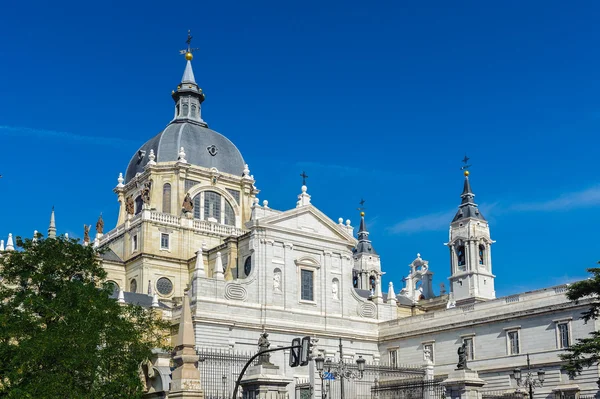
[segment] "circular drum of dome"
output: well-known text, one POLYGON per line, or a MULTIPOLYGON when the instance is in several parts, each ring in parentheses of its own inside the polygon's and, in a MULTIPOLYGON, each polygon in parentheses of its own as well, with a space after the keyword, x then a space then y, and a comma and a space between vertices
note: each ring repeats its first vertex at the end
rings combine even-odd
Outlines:
POLYGON ((159 294, 164 295, 168 295, 172 293, 173 289, 173 284, 170 279, 169 279, 165 277, 162 277, 157 281, 156 286, 157 290, 159 294))

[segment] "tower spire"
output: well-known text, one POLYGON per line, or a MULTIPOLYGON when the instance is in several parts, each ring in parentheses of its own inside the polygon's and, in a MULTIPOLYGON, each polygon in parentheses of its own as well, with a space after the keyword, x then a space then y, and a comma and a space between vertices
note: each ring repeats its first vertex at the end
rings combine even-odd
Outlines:
POLYGON ((48 238, 56 238, 56 234, 55 215, 54 207, 53 205, 51 213, 50 222, 48 230, 48 238))
POLYGON ((365 216, 365 206, 364 208, 365 200, 361 199, 359 208, 357 208, 360 212, 361 219, 358 234, 358 243, 356 249, 356 253, 360 253, 377 254, 373 247, 369 238, 369 233, 366 227, 365 216))
POLYGON ((465 158, 461 161, 465 164, 461 168, 463 171, 464 179, 463 190, 461 194, 461 203, 457 212, 452 222, 462 219, 471 218, 477 219, 485 221, 486 220, 479 210, 477 205, 474 201, 475 195, 472 190, 469 178, 470 173, 468 169, 471 165, 467 164, 469 159, 465 154, 465 158))
POLYGON ((187 122, 194 121, 206 127, 207 125, 203 120, 201 116, 201 105, 205 98, 204 94, 196 82, 192 66, 193 52, 199 48, 192 48, 191 45, 192 36, 189 30, 186 42, 188 48, 178 51, 186 58, 186 66, 181 81, 176 90, 172 91, 172 97, 176 103, 175 116, 174 121, 182 120, 187 122))

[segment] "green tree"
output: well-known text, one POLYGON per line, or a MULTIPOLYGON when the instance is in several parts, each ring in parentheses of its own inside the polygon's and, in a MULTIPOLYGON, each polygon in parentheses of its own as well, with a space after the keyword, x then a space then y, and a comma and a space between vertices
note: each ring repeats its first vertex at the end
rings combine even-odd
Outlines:
MULTIPOLYGON (((577 339, 578 342, 566 349, 567 353, 559 355, 567 363, 562 367, 572 378, 581 373, 583 369, 598 365, 600 361, 600 331, 594 330, 588 338, 577 339)), ((590 308, 582 313, 582 319, 586 322, 597 320, 600 315, 600 268, 590 268, 588 270, 593 276, 585 280, 574 283, 569 286, 566 294, 567 298, 577 303, 584 300, 589 303, 590 308)), ((600 378, 598 384, 600 388, 600 378)))
POLYGON ((139 306, 123 306, 110 296, 114 287, 104 282, 106 274, 99 261, 98 252, 90 246, 82 246, 75 240, 62 237, 45 239, 40 236, 35 240, 16 238, 17 251, 0 253, 0 390, 0 397, 15 398, 140 398, 142 393, 142 383, 138 375, 139 364, 151 356, 151 348, 163 347, 167 324, 154 313, 139 306))

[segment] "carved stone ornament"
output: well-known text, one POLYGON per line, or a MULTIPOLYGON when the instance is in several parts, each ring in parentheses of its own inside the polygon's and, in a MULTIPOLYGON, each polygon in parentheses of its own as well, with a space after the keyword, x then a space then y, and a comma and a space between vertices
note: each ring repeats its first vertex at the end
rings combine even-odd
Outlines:
POLYGON ((463 340, 463 344, 458 348, 457 353, 459 358, 457 366, 457 370, 469 370, 467 366, 467 344, 463 340))
POLYGON ((135 210, 135 206, 134 201, 132 196, 128 196, 126 199, 125 204, 125 209, 127 214, 132 215, 133 215, 135 210))
POLYGON ((103 234, 104 222, 101 214, 98 219, 97 223, 96 224, 96 232, 99 234, 103 234))
POLYGON ((83 241, 86 243, 89 243, 90 241, 89 231, 91 226, 89 225, 85 225, 84 223, 84 237, 83 241))
POLYGON ((212 146, 207 147, 207 150, 211 156, 216 156, 218 152, 218 150, 216 146, 214 145, 210 145, 212 146))
POLYGON ((184 199, 182 209, 186 212, 192 212, 194 207, 194 205, 192 199, 189 194, 190 193, 187 193, 184 199))
POLYGON ((150 203, 150 196, 151 182, 146 182, 142 190, 141 197, 144 204, 149 205, 150 203))
POLYGON ((281 292, 281 280, 282 276, 280 271, 276 270, 273 277, 273 290, 276 292, 281 292))

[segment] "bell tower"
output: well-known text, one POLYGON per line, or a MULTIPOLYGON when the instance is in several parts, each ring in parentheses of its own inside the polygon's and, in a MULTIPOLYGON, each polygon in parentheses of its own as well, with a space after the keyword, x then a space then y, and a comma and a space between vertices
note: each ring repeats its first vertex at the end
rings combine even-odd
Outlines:
POLYGON ((495 299, 494 278, 492 271, 491 244, 495 242, 491 240, 488 222, 480 212, 474 198, 469 179, 468 159, 465 155, 463 170, 464 170, 464 185, 459 208, 450 225, 449 238, 447 245, 450 251, 451 274, 449 278, 450 282, 450 301, 462 304, 495 299))

